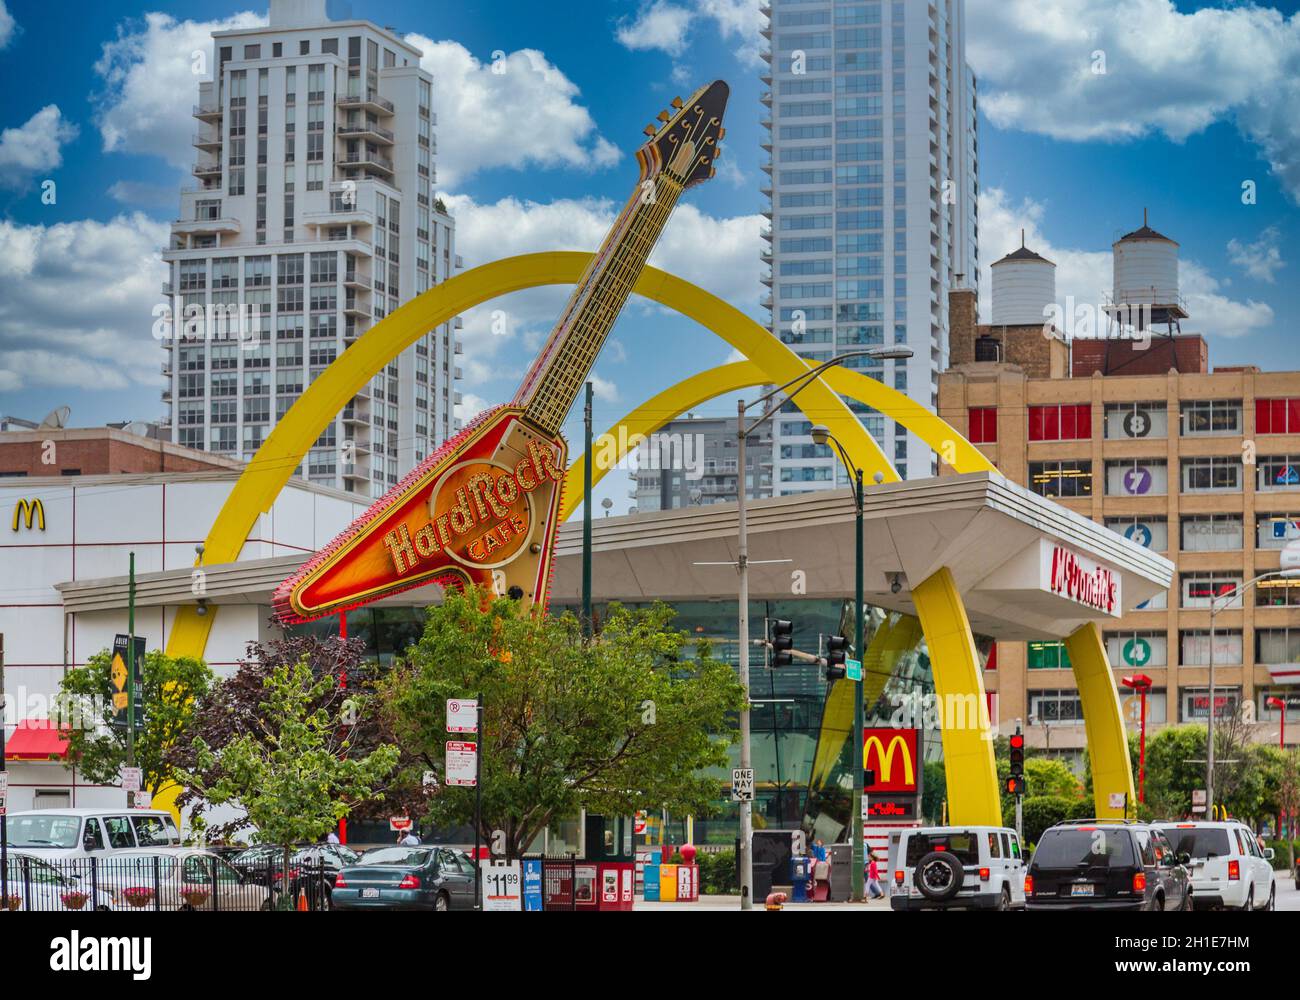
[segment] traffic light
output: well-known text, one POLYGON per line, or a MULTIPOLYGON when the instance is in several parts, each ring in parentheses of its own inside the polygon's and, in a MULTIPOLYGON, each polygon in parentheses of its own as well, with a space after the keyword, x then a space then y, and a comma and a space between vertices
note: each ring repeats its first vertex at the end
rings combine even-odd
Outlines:
POLYGON ((844 678, 846 674, 846 662, 848 642, 844 636, 835 635, 828 638, 826 661, 826 679, 830 681, 844 678))
POLYGON ((793 645, 792 631, 794 626, 790 620, 774 619, 771 623, 771 632, 772 666, 778 668, 793 665, 793 658, 791 652, 793 645))
POLYGON ((1018 732, 1010 736, 1009 742, 1010 772, 1006 787, 1008 794, 1020 796, 1025 795, 1026 785, 1024 775, 1024 758, 1025 738, 1022 733, 1018 732))

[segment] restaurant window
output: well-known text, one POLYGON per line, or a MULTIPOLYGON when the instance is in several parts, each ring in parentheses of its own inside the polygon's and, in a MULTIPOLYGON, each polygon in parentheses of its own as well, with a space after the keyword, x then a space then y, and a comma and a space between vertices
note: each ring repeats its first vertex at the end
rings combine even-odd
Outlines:
POLYGON ((1242 404, 1240 400, 1195 400, 1182 403, 1181 409, 1182 434, 1186 436, 1207 435, 1235 435, 1241 433, 1242 404))
POLYGON ((1051 498, 1067 498, 1092 496, 1092 465, 1090 461, 1053 461, 1051 462, 1033 462, 1029 463, 1030 487, 1036 494, 1051 498))
POLYGON ((1124 459, 1107 461, 1105 465, 1106 473, 1106 496, 1154 496, 1168 494, 1167 460, 1161 459, 1124 459))
POLYGON ((1167 410, 1165 402, 1147 402, 1106 403, 1103 424, 1105 439, 1167 438, 1167 410))
POLYGON ((1029 441, 1080 440, 1091 438, 1091 404, 1079 404, 1057 404, 1042 406, 1030 406, 1029 411, 1029 441))
POLYGON ((1300 434, 1300 396, 1290 398, 1256 399, 1256 434, 1300 434))
POLYGON ((974 444, 997 443, 997 409, 993 407, 969 408, 969 440, 974 444))

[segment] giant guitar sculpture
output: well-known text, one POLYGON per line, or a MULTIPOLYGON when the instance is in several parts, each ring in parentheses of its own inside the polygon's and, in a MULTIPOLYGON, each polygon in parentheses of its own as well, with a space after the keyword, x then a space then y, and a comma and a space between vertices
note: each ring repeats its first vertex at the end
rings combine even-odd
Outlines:
POLYGON ((568 448, 560 429, 683 190, 712 177, 729 89, 717 80, 659 115, 660 125, 647 126, 648 141, 637 152, 640 174, 636 187, 568 301, 563 313, 510 403, 485 411, 393 488, 345 531, 278 587, 274 599, 276 618, 284 624, 309 621, 432 582, 448 586, 474 585, 545 608, 568 448))

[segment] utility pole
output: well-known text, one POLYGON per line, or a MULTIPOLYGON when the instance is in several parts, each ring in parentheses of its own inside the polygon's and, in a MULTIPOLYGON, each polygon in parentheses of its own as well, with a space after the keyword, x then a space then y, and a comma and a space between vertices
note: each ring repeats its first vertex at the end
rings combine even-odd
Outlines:
MULTIPOLYGON (((135 749, 136 713, 135 692, 138 666, 136 656, 134 627, 135 595, 135 562, 134 551, 129 556, 128 630, 127 707, 127 766, 133 769, 136 765, 135 749)), ((136 793, 128 790, 128 808, 135 808, 136 793)))
POLYGON ((474 820, 475 838, 474 860, 475 872, 475 893, 474 910, 482 910, 482 877, 480 851, 481 826, 482 778, 482 762, 485 744, 483 696, 480 691, 476 696, 476 739, 475 814, 474 820))
POLYGON ((7 698, 4 681, 4 635, 0 632, 0 787, 0 797, 5 807, 0 812, 0 906, 7 908, 9 899, 8 882, 7 828, 7 780, 5 719, 7 708, 7 698))
POLYGON ((855 573, 855 634, 854 655, 863 665, 854 684, 854 723, 852 757, 854 763, 851 807, 853 828, 852 853, 851 898, 857 903, 864 899, 865 819, 862 807, 864 792, 864 750, 863 746, 865 719, 864 702, 864 578, 864 489, 862 468, 853 467, 856 508, 855 536, 856 548, 855 573))
POLYGON ((593 381, 587 381, 585 388, 584 422, 585 434, 583 521, 582 566, 582 624, 584 637, 590 639, 593 633, 591 581, 592 563, 592 482, 593 478, 592 467, 594 459, 592 446, 593 392, 593 381))
MULTIPOLYGON (((745 770, 752 769, 749 666, 749 602, 747 532, 747 484, 745 402, 740 399, 737 404, 738 460, 738 538, 737 561, 739 576, 738 615, 738 675, 744 701, 740 713, 740 769, 745 770)), ((739 868, 742 910, 751 910, 753 905, 752 800, 741 800, 740 805, 740 825, 739 868)))

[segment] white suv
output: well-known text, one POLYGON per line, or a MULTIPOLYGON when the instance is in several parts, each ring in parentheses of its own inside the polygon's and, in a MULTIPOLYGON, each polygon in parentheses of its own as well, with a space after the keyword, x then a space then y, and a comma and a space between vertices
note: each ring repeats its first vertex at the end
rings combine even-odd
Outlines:
POLYGON ((950 909, 963 908, 1004 910, 1025 908, 1025 862, 1017 833, 1010 828, 985 826, 954 826, 903 829, 891 837, 889 861, 893 876, 890 908, 897 910, 950 909))
POLYGON ((1186 852, 1192 859, 1188 865, 1193 903, 1196 908, 1228 908, 1242 910, 1274 910, 1276 892, 1272 864, 1273 850, 1260 847, 1254 833, 1242 823, 1228 820, 1155 824, 1167 837, 1176 855, 1186 852))

